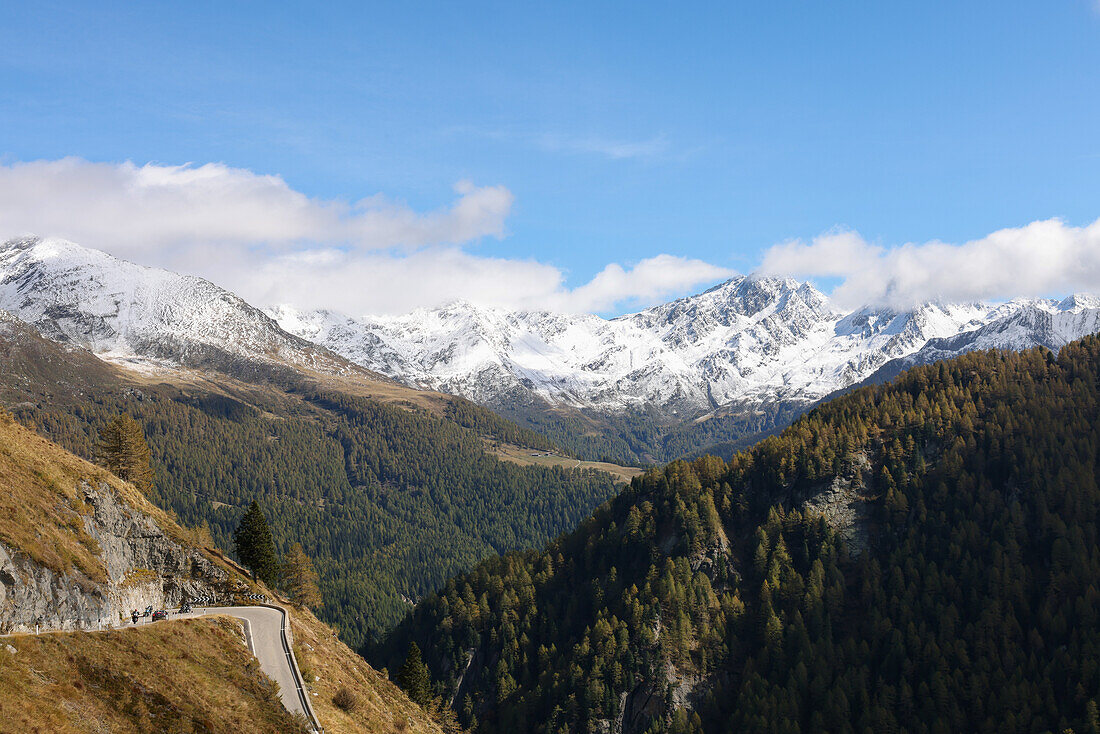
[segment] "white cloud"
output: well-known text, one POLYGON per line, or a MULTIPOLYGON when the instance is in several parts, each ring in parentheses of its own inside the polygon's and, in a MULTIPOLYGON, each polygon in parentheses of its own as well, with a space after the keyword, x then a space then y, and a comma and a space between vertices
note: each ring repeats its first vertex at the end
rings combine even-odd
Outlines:
POLYGON ((217 163, 177 166, 96 163, 72 157, 53 161, 36 161, 0 166, 0 232, 30 232, 60 236, 94 247, 110 247, 117 253, 135 255, 174 246, 186 246, 199 242, 283 249, 310 242, 334 243, 364 249, 460 243, 486 236, 500 237, 514 197, 503 186, 477 187, 462 181, 454 187, 459 197, 450 207, 422 214, 377 195, 354 203, 315 199, 294 190, 279 176, 263 175, 217 163))
POLYGON ((641 261, 628 270, 614 263, 608 265, 589 282, 558 298, 561 310, 600 312, 609 310, 617 304, 627 301, 650 303, 682 292, 701 283, 711 283, 734 275, 733 271, 698 260, 662 254, 641 261))
POLYGON ((910 243, 891 248, 868 243, 853 231, 828 232, 809 243, 794 241, 773 246, 764 255, 761 272, 800 277, 839 277, 841 281, 832 296, 841 305, 856 306, 872 302, 903 308, 928 300, 959 301, 994 300, 1085 291, 1100 292, 1100 219, 1085 227, 1072 227, 1057 219, 1033 222, 1023 227, 1002 229, 982 238, 961 244, 952 244, 935 241, 919 244, 910 243))
POLYGON ((421 213, 378 195, 355 203, 312 198, 292 188, 281 178, 215 164, 176 166, 96 163, 76 158, 0 165, 0 240, 25 233, 58 236, 138 262, 203 276, 261 306, 289 303, 302 308, 323 307, 355 314, 398 313, 462 299, 514 308, 612 312, 619 304, 646 305, 733 273, 702 262, 662 254, 629 267, 611 263, 585 285, 570 290, 561 269, 532 260, 482 257, 462 248, 483 236, 503 237, 513 198, 504 186, 479 187, 465 180, 455 185, 456 199, 443 208, 421 213))
POLYGON ((514 309, 586 313, 611 311, 620 305, 648 305, 734 273, 700 261, 664 255, 643 260, 629 268, 611 263, 587 283, 574 289, 567 288, 563 271, 538 261, 479 257, 455 247, 425 249, 409 254, 373 253, 358 257, 336 249, 280 257, 252 267, 233 268, 246 276, 237 280, 239 292, 248 300, 264 304, 291 303, 300 308, 327 308, 351 314, 404 313, 418 307, 431 307, 462 299, 514 309))

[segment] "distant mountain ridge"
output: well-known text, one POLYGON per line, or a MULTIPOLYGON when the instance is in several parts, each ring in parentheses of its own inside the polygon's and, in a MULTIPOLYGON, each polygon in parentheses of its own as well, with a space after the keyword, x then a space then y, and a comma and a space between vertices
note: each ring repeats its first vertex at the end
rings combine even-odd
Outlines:
POLYGON ((0 244, 0 306, 53 340, 84 348, 104 359, 129 367, 212 370, 249 380, 305 372, 378 380, 417 397, 410 388, 435 390, 469 398, 587 458, 630 463, 662 461, 722 446, 735 448, 779 428, 826 397, 865 383, 881 382, 910 367, 984 348, 1022 349, 1040 345, 1056 350, 1069 341, 1100 331, 1100 298, 1080 293, 1063 299, 1018 299, 1003 303, 926 303, 907 311, 875 306, 844 310, 810 284, 784 278, 741 276, 701 293, 609 320, 594 315, 509 310, 461 302, 402 315, 351 317, 328 311, 300 311, 286 305, 263 311, 206 280, 133 264, 63 240, 27 237, 0 244))
POLYGON ((949 304, 930 302, 907 311, 872 306, 844 311, 810 284, 782 278, 741 276, 698 294, 617 318, 503 310, 462 302, 394 317, 350 317, 326 311, 301 312, 285 305, 268 311, 287 331, 322 345, 363 366, 410 384, 459 394, 496 407, 523 398, 610 414, 652 408, 669 420, 693 418, 727 405, 762 405, 778 401, 810 405, 835 392, 870 379, 883 368, 892 375, 904 367, 950 357, 976 349, 1046 346, 1052 349, 1100 329, 1100 298, 1078 294, 1062 300, 1018 299, 1002 304, 949 304))
POLYGON ((216 366, 230 373, 245 365, 283 365, 329 373, 361 371, 339 356, 282 330, 272 319, 237 296, 201 278, 135 264, 64 240, 27 237, 5 242, 0 248, 0 308, 22 319, 50 339, 83 347, 103 358, 138 367, 164 362, 172 365, 198 368, 216 366))

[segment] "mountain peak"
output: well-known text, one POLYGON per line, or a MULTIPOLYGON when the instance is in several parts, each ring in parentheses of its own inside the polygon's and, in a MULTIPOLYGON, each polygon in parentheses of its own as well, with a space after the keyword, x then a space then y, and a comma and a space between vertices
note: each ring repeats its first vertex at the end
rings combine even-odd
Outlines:
MULTIPOLYGON (((437 311, 379 318, 348 319, 326 329, 299 330, 288 320, 279 318, 286 329, 319 342, 364 366, 408 383, 460 394, 477 401, 504 406, 524 392, 547 402, 612 413, 653 407, 668 415, 682 416, 733 403, 783 400, 807 405, 835 391, 865 380, 886 364, 918 354, 930 344, 988 328, 980 343, 985 348, 1002 344, 1010 349, 1039 343, 1056 345, 1089 332, 1088 318, 1046 329, 1037 319, 1025 334, 1019 326, 999 338, 997 328, 1036 301, 1022 300, 1003 305, 928 303, 906 311, 870 306, 844 313, 808 281, 754 274, 732 278, 705 291, 610 320, 591 316, 491 310, 485 318, 477 306, 453 305, 448 319, 437 311)), ((1063 302, 1065 308, 1091 309, 1089 297, 1076 296, 1063 302)), ((959 350, 970 349, 964 339, 959 350)), ((1100 301, 1092 310, 1100 315, 1100 301)))
POLYGON ((1077 313, 1083 310, 1100 309, 1100 298, 1089 294, 1075 293, 1058 302, 1057 307, 1060 311, 1077 313))
POLYGON ((124 361, 147 360, 152 364, 237 370, 244 363, 291 364, 329 371, 345 371, 349 366, 345 361, 282 330, 276 322, 235 295, 203 279, 137 264, 58 238, 23 237, 7 241, 0 250, 0 308, 9 311, 51 339, 84 347, 105 358, 124 361))

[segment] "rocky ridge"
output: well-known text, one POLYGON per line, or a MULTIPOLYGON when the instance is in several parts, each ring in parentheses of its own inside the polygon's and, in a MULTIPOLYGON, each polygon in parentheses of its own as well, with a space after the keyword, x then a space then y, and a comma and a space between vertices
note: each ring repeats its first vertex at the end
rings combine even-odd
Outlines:
POLYGON ((957 355, 973 349, 1001 348, 1020 349, 1040 344, 1055 349, 1076 338, 1100 330, 1100 299, 1080 294, 1062 300, 1020 299, 1001 304, 963 304, 927 303, 908 310, 869 306, 852 311, 842 310, 811 285, 790 279, 746 276, 730 280, 703 293, 609 320, 592 315, 510 311, 462 302, 400 316, 351 317, 326 311, 301 312, 285 305, 268 311, 287 331, 324 346, 365 367, 417 387, 455 393, 498 408, 539 402, 610 414, 655 409, 671 421, 690 419, 732 405, 741 410, 775 404, 808 406, 833 393, 872 378, 876 374, 957 355))
POLYGON ((140 266, 64 240, 25 237, 0 244, 0 307, 29 324, 47 338, 88 349, 101 358, 139 369, 174 367, 210 368, 232 374, 284 367, 314 370, 329 374, 360 371, 344 359, 282 330, 272 319, 237 296, 201 278, 140 266))

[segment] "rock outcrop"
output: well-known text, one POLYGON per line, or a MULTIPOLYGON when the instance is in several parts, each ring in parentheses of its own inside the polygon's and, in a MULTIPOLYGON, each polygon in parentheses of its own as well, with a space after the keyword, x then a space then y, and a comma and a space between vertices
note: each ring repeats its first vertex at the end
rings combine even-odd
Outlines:
POLYGON ((165 608, 179 605, 183 600, 205 596, 227 597, 242 583, 197 549, 186 545, 169 536, 154 519, 127 505, 105 481, 94 486, 86 482, 81 485, 84 502, 92 511, 83 516, 84 529, 98 545, 100 559, 106 571, 107 583, 98 583, 77 571, 63 574, 36 562, 17 550, 0 544, 0 633, 33 631, 39 629, 98 629, 116 625, 133 609, 165 608))

